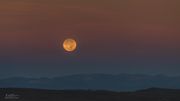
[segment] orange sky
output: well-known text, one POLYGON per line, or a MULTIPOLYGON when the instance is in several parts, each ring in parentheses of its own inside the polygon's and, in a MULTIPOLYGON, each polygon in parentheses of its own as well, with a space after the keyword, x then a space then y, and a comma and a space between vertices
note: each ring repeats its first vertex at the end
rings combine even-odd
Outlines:
POLYGON ((0 73, 0 77, 17 76, 23 76, 48 77, 58 75, 80 73, 138 73, 163 74, 172 75, 179 74, 180 48, 180 0, 0 0, 0 73), (78 50, 74 53, 66 54, 62 48, 62 41, 68 37, 74 37, 78 42, 78 50))
POLYGON ((156 54, 154 55, 163 54, 161 55, 168 54, 175 55, 180 49, 179 42, 180 44, 180 27, 180 1, 178 0, 90 0, 88 1, 80 0, 21 0, 0 0, 0 40, 1 54, 12 54, 25 55, 29 54, 34 55, 45 53, 43 54, 53 54, 59 51, 57 47, 58 47, 60 42, 65 38, 71 36, 76 38, 80 43, 83 56, 85 56, 89 54, 93 55, 112 56, 116 55, 116 56, 125 54, 128 55, 141 55, 156 54))

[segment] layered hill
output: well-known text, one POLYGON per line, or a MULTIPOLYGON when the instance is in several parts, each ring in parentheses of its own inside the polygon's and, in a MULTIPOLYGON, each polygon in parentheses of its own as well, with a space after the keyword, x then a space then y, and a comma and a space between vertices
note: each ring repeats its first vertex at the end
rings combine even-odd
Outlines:
POLYGON ((78 89, 89 90, 87 89, 96 90, 102 90, 121 91, 135 91, 141 89, 145 89, 154 87, 159 88, 163 88, 180 89, 180 77, 172 77, 160 75, 137 75, 123 74, 117 75, 97 74, 78 74, 80 75, 75 75, 59 77, 49 78, 23 78, 19 77, 13 78, 0 79, 0 88, 29 88, 48 89, 57 90, 70 89, 74 89, 74 90, 78 89))

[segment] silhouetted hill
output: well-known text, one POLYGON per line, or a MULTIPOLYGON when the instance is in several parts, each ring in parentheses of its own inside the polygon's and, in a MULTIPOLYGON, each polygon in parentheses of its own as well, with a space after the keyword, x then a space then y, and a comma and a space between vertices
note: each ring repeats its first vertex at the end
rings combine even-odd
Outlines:
POLYGON ((180 77, 171 77, 159 75, 152 76, 150 75, 134 75, 124 74, 116 75, 96 74, 83 74, 81 75, 75 75, 59 77, 49 78, 14 78, 0 79, 0 87, 3 88, 11 87, 16 88, 31 88, 50 89, 58 90, 69 89, 81 89, 88 90, 86 89, 97 90, 103 90, 122 91, 133 91, 141 89, 152 88, 152 87, 163 88, 180 89, 180 77))
POLYGON ((96 90, 98 91, 88 90, 49 90, 31 89, 13 88, 3 88, 1 89, 0 90, 0 101, 180 101, 180 90, 154 88, 143 90, 138 91, 134 92, 118 92, 104 91, 96 90))

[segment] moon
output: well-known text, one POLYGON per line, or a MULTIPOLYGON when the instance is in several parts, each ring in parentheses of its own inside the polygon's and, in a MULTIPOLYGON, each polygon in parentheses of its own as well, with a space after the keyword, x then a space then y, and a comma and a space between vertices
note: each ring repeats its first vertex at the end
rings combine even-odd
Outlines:
POLYGON ((71 52, 75 51, 77 47, 77 43, 75 39, 69 38, 67 39, 65 39, 63 43, 63 47, 65 51, 71 52))

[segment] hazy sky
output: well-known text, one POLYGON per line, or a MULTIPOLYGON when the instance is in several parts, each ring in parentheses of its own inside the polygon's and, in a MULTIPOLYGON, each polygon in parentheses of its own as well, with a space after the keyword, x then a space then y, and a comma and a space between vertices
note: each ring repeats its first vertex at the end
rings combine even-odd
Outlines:
POLYGON ((0 3, 0 77, 15 76, 32 76, 36 77, 43 76, 55 76, 82 73, 110 73, 114 74, 121 73, 139 73, 175 75, 180 73, 180 0, 1 0, 0 3), (78 50, 73 53, 66 53, 62 48, 62 43, 64 39, 70 37, 74 37, 78 42, 78 50))

